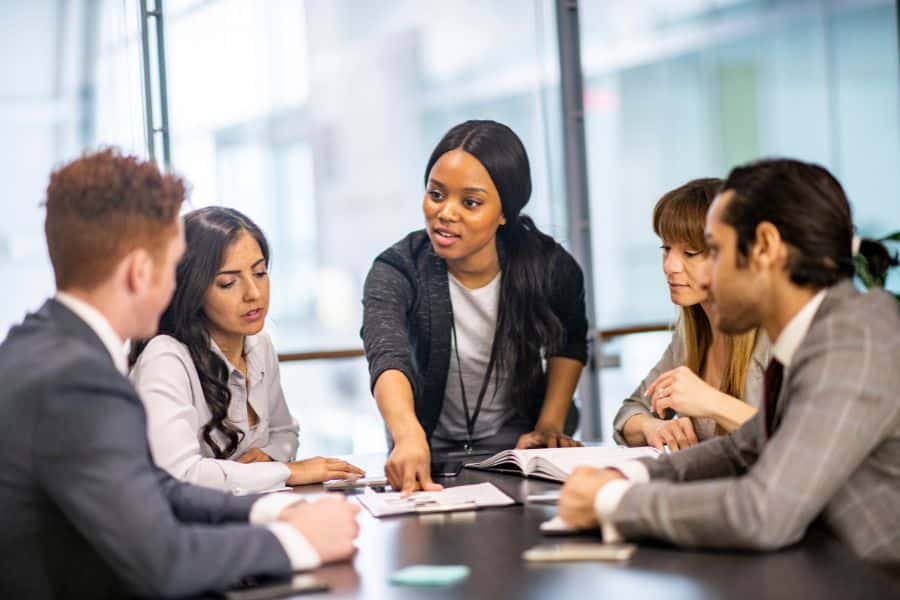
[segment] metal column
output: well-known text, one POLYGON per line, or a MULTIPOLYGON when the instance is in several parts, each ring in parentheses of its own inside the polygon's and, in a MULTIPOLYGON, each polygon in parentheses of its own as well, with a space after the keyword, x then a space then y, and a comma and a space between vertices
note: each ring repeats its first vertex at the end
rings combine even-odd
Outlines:
MULTIPOLYGON (((562 103, 566 202, 568 209, 568 227, 570 246, 575 257, 583 268, 588 322, 596 328, 596 315, 594 302, 593 269, 589 211, 589 195, 584 120, 582 72, 580 58, 579 16, 577 0, 556 0, 557 29, 559 46, 560 76, 562 103)), ((582 412, 581 431, 585 439, 599 439, 602 429, 601 394, 595 357, 599 352, 593 348, 600 341, 592 340, 587 372, 583 375, 579 384, 579 396, 582 400, 582 412)))
POLYGON ((154 9, 148 9, 148 0, 140 0, 140 27, 142 50, 143 83, 145 102, 145 132, 149 158, 156 161, 156 133, 161 134, 162 164, 166 170, 171 168, 170 134, 168 112, 165 41, 163 13, 163 0, 154 0, 154 9), (152 28, 155 34, 156 80, 158 91, 159 125, 156 124, 153 98, 154 82, 152 77, 150 32, 152 28))

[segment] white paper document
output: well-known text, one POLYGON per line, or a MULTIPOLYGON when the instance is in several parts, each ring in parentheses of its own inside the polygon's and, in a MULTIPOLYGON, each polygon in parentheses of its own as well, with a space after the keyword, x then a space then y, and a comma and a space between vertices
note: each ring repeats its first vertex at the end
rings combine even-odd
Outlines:
POLYGON ((412 513, 424 513, 447 512, 461 510, 474 510, 480 508, 512 505, 516 502, 491 483, 484 483, 454 487, 435 492, 415 492, 405 498, 398 492, 376 492, 367 487, 362 494, 354 497, 374 516, 379 517, 412 513))

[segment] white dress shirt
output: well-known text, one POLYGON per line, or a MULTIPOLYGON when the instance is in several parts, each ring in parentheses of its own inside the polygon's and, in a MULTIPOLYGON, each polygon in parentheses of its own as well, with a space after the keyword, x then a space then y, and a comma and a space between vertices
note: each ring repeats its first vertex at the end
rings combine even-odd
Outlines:
MULTIPOLYGON (((616 468, 627 478, 623 480, 614 480, 600 489, 595 497, 594 508, 601 526, 604 541, 610 543, 622 542, 622 537, 608 519, 618 506, 626 492, 636 483, 645 483, 649 481, 649 472, 643 464, 637 461, 629 461, 616 468)), ((772 348, 772 356, 788 368, 797 349, 807 334, 816 313, 826 295, 826 290, 822 289, 786 324, 772 348)))
MULTIPOLYGON (((264 496, 253 504, 249 517, 249 522, 254 525, 265 525, 277 538, 288 556, 293 569, 298 571, 316 568, 321 564, 320 558, 311 544, 289 524, 277 521, 278 515, 285 508, 302 500, 293 494, 283 493, 264 496)), ((64 292, 57 292, 55 299, 84 321, 100 339, 110 354, 116 366, 124 376, 127 372, 127 359, 125 344, 102 313, 91 305, 64 292)))
MULTIPOLYGON (((146 408, 148 419, 148 435, 152 452, 157 464, 181 480, 238 494, 261 491, 284 485, 291 472, 284 463, 294 460, 298 445, 298 427, 288 410, 280 382, 277 356, 269 337, 265 332, 245 338, 244 349, 247 365, 247 378, 226 359, 213 340, 211 349, 226 362, 231 400, 228 410, 228 421, 244 435, 230 459, 216 459, 212 448, 203 438, 201 429, 213 416, 202 391, 198 373, 186 345, 168 335, 158 335, 148 343, 132 369, 131 378, 146 408), (255 446, 273 458, 273 462, 240 463, 233 460, 255 446), (259 419, 256 425, 249 424, 248 405, 252 407, 259 419)), ((226 438, 217 430, 210 434, 221 448, 226 445, 226 438)))

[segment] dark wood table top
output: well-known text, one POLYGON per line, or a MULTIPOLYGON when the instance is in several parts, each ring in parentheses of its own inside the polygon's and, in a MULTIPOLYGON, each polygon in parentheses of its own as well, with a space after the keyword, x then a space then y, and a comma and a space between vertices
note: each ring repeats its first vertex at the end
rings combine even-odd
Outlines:
MULTIPOLYGON (((559 541, 586 542, 597 541, 588 536, 546 538, 539 531, 539 524, 555 514, 555 506, 521 505, 468 512, 375 518, 363 508, 360 515, 359 552, 351 563, 322 567, 315 574, 330 585, 330 597, 353 598, 581 598, 622 598, 637 597, 670 600, 685 598, 788 598, 806 600, 861 598, 900 598, 900 580, 894 575, 854 558, 845 547, 823 529, 812 527, 804 542, 783 551, 767 554, 727 551, 686 551, 659 544, 641 544, 627 563, 581 562, 576 563, 528 564, 520 557, 523 551, 538 544, 559 541), (447 587, 408 587, 389 584, 389 576, 401 568, 418 564, 441 565, 467 565, 472 571, 467 579, 447 587)), ((502 474, 464 469, 460 475, 440 482, 452 486, 489 481, 521 503, 530 494, 559 489, 559 484, 502 474)), ((348 458, 374 475, 382 471, 384 456, 362 455, 348 458)), ((306 486, 297 492, 316 492, 321 486, 306 486)))

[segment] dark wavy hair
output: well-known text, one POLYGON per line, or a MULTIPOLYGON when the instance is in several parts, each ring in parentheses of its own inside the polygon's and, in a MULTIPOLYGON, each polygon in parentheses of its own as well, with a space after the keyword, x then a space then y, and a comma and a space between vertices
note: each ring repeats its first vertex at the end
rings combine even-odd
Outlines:
MULTIPOLYGON (((225 361, 212 351, 207 318, 202 309, 204 298, 222 265, 226 249, 245 231, 258 242, 267 266, 270 258, 269 247, 265 236, 256 224, 237 210, 221 207, 206 207, 188 213, 184 218, 186 252, 178 264, 176 274, 176 289, 170 303, 161 317, 158 333, 171 336, 186 345, 198 373, 204 397, 213 417, 201 429, 203 439, 212 449, 216 458, 228 458, 233 454, 241 440, 243 434, 228 421, 227 416, 231 395, 228 385, 228 370, 225 361), (211 435, 214 430, 221 432, 228 442, 221 448, 211 435)), ((131 354, 131 364, 135 363, 147 342, 136 343, 131 354)))
MULTIPOLYGON (((853 224, 850 204, 839 181, 825 167, 790 159, 763 159, 733 169, 722 186, 723 191, 733 190, 734 195, 723 213, 723 221, 734 228, 737 234, 738 265, 742 267, 756 238, 756 228, 763 220, 772 223, 786 243, 790 245, 787 267, 791 281, 797 285, 819 289, 831 286, 843 279, 855 276, 855 265, 852 255, 853 224)), ((864 239, 858 251, 867 261, 873 276, 883 280, 889 268, 898 262, 879 241, 864 239)))
POLYGON ((506 223, 497 230, 497 240, 502 274, 498 317, 494 341, 497 369, 508 374, 510 396, 523 414, 527 414, 535 390, 543 381, 542 359, 562 346, 564 338, 563 324, 550 308, 550 284, 553 273, 546 257, 557 243, 539 230, 530 217, 520 212, 530 199, 532 188, 528 156, 520 138, 508 127, 500 123, 484 120, 471 120, 455 126, 447 132, 434 149, 425 168, 425 185, 435 162, 448 151, 460 149, 472 155, 485 167, 499 194, 506 223))

